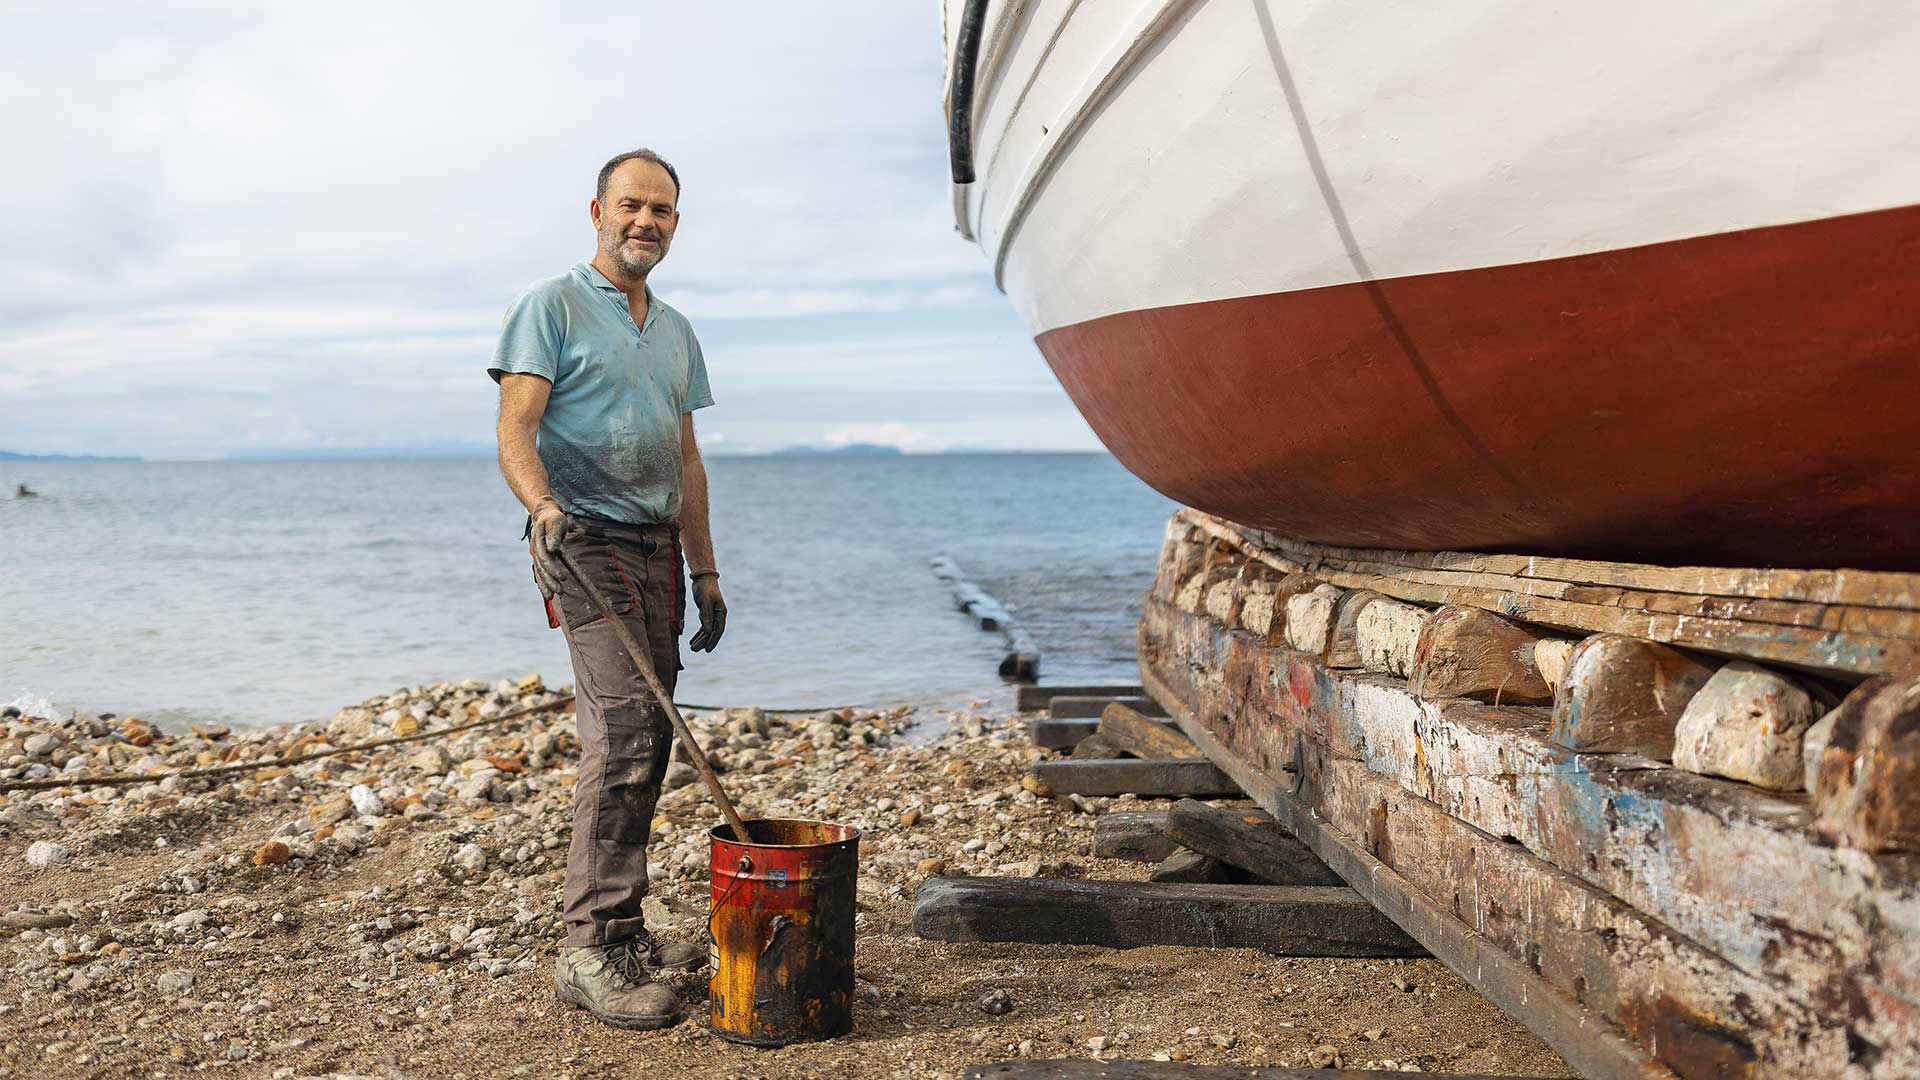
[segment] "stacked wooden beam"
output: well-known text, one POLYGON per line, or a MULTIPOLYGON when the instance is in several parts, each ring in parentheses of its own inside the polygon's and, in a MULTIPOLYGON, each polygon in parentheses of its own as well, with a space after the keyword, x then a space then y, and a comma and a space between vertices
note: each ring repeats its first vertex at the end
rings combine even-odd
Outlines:
MULTIPOLYGON (((1216 948, 1241 947, 1297 956, 1409 956, 1423 950, 1262 811, 1223 809, 1185 797, 1164 813, 1107 814, 1096 827, 1095 854, 1158 863, 1149 880, 1096 881, 1037 878, 933 878, 923 883, 916 897, 913 928, 922 936, 937 940, 1088 944, 1119 948, 1166 944, 1216 948)), ((1109 749, 1116 756, 1036 762, 1027 783, 1030 789, 1060 796, 1238 794, 1239 789, 1180 731, 1119 701, 1108 701, 1096 728, 1072 748, 1076 754, 1092 744, 1109 749)))
POLYGON ((1184 511, 1173 522, 1141 628, 1142 681, 1216 764, 1402 926, 1591 1075, 1920 1076, 1920 864, 1907 852, 1920 842, 1920 763, 1920 575, 1674 569, 1480 555, 1364 552, 1288 542, 1184 511))

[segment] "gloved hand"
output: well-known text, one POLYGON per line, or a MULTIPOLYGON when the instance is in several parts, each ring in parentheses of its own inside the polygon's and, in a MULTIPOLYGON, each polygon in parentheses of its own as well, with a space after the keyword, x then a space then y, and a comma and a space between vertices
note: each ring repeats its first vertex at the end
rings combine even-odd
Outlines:
POLYGON ((567 577, 565 568, 558 556, 560 545, 570 530, 570 520, 555 500, 549 497, 539 501, 533 511, 529 542, 536 579, 544 598, 551 600, 567 577))
POLYGON ((718 582, 718 575, 714 573, 704 573, 693 578, 694 603, 701 616, 701 626, 689 643, 690 650, 712 652, 724 633, 726 618, 726 608, 718 582))

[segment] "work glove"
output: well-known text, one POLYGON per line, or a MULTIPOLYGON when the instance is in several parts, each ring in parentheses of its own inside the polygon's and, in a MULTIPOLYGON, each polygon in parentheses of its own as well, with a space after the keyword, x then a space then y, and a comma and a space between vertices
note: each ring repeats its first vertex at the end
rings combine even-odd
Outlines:
POLYGON ((726 609, 716 573, 704 573, 693 578, 693 592, 695 605, 701 616, 701 626, 689 642, 690 650, 712 652, 719 642, 724 632, 726 620, 726 609))
POLYGON ((536 504, 532 514, 529 542, 536 580, 545 599, 552 600, 567 577, 564 565, 559 558, 560 545, 570 530, 570 520, 555 500, 546 497, 536 504))

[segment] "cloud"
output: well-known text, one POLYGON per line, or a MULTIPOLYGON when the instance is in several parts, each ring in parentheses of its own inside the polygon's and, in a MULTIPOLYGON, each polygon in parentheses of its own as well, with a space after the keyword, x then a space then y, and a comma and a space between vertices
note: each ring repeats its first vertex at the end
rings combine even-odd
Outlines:
MULTIPOLYGON (((479 374, 506 304, 527 284, 593 254, 586 209, 596 168, 609 154, 646 142, 674 160, 685 182, 682 228, 654 286, 696 321, 717 371, 734 394, 816 378, 909 394, 984 377, 1014 395, 1020 383, 1061 401, 974 247, 954 237, 945 175, 938 12, 924 5, 871 0, 836 5, 831 19, 790 4, 581 8, 449 3, 70 5, 12 17, 0 53, 9 181, 0 187, 0 414, 9 448, 204 456, 265 446, 338 445, 394 428, 424 442, 465 441, 491 429, 491 389, 479 374)), ((745 426, 730 433, 737 446, 767 441, 745 426)), ((765 416, 764 433, 812 419, 765 416)))

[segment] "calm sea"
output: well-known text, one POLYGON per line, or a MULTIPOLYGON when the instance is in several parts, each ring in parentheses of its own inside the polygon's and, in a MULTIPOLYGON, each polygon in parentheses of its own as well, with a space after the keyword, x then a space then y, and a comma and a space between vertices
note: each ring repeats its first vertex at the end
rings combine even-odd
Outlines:
MULTIPOLYGON (((560 632, 548 630, 520 538, 523 516, 489 460, 233 463, 0 463, 0 701, 69 706, 163 719, 255 724, 322 718, 346 703, 423 681, 542 673, 552 685, 573 681, 560 632), (38 498, 13 498, 20 481, 41 492, 38 498)), ((1103 455, 713 457, 709 462, 715 536, 731 616, 719 651, 689 656, 677 698, 698 704, 784 706, 960 702, 1005 691, 995 675, 1000 640, 956 614, 927 560, 946 553, 1020 617, 1041 647, 1043 681, 1134 682, 1134 625, 1172 505, 1103 455)))

